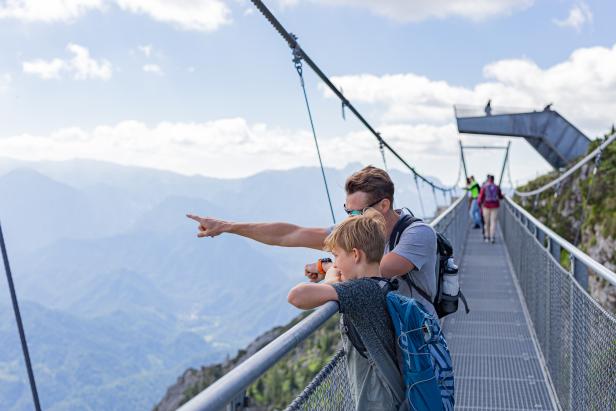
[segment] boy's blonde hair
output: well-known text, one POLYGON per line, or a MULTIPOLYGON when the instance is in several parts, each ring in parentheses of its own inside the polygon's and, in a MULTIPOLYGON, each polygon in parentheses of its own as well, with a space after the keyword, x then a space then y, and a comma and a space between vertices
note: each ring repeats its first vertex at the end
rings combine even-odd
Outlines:
POLYGON ((372 263, 380 261, 384 254, 385 238, 385 219, 380 213, 373 209, 368 209, 361 215, 349 217, 336 226, 333 230, 326 238, 324 242, 325 246, 325 250, 332 251, 334 247, 341 249, 347 252, 351 252, 353 248, 361 250, 366 254, 368 262, 372 263))

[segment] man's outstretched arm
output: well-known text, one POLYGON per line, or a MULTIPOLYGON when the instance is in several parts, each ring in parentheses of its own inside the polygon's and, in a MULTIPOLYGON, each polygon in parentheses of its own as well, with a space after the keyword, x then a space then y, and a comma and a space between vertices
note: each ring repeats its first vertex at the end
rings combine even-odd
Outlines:
POLYGON ((265 244, 289 247, 304 247, 322 250, 324 240, 328 234, 327 228, 309 228, 281 222, 265 223, 252 223, 230 222, 208 217, 201 217, 196 215, 188 214, 187 217, 194 220, 199 223, 198 231, 199 229, 198 237, 214 237, 224 233, 229 233, 239 235, 265 244))

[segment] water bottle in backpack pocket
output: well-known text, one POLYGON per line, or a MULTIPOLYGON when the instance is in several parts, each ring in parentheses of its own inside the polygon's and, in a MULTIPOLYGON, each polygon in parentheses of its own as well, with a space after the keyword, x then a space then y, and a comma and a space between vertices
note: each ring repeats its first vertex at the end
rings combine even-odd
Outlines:
MULTIPOLYGON (((437 267, 435 267, 436 280, 437 288, 436 293, 433 297, 414 282, 412 278, 412 272, 402 276, 409 287, 417 291, 423 298, 432 303, 439 318, 441 318, 456 312, 458 308, 458 300, 462 299, 467 315, 470 311, 465 298, 459 288, 458 273, 458 267, 455 263, 453 257, 453 247, 450 241, 440 232, 436 232, 437 242, 437 267), (449 293, 444 292, 446 287, 449 293)), ((390 237, 389 246, 390 252, 397 245, 404 230, 413 224, 422 220, 408 214, 401 217, 399 221, 394 228, 390 237)))

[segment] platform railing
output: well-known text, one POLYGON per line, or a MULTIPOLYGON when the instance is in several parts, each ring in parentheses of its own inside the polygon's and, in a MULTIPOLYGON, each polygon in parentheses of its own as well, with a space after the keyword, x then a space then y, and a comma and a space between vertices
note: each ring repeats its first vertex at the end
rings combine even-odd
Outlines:
POLYGON ((500 213, 501 228, 516 276, 521 289, 557 400, 562 410, 616 410, 616 317, 598 304, 588 293, 588 276, 590 271, 609 283, 616 285, 616 274, 605 267, 555 233, 510 199, 506 198, 500 213), (560 257, 568 257, 569 267, 563 267, 560 257))
MULTIPOLYGON (((241 409, 246 388, 255 381, 286 354, 307 338, 337 312, 339 306, 334 302, 329 302, 287 331, 179 408, 180 411, 216 411, 241 409)), ((349 390, 348 378, 343 351, 338 351, 327 366, 323 368, 294 402, 290 405, 288 409, 333 410, 339 411, 356 408, 349 390)), ((430 223, 434 228, 447 236, 457 252, 461 254, 469 222, 468 204, 464 196, 454 201, 452 205, 430 223)))

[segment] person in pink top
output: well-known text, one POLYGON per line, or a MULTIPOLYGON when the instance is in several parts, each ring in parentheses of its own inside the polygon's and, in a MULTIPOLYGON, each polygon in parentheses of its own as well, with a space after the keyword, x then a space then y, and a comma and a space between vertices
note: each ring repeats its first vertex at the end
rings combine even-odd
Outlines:
POLYGON ((503 197, 500 187, 494 183, 494 176, 489 174, 487 183, 483 185, 480 191, 478 199, 478 203, 481 208, 485 222, 485 229, 484 233, 486 242, 490 241, 491 243, 495 243, 495 235, 498 210, 500 206, 500 201, 503 197))

